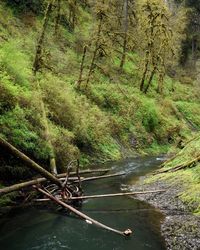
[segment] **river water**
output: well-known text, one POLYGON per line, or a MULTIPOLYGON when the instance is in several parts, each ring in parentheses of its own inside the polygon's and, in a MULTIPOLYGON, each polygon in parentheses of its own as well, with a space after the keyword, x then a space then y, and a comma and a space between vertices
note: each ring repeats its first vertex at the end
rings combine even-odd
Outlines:
MULTIPOLYGON (((63 249, 82 250, 145 250, 149 249, 156 250, 165 250, 165 245, 160 233, 160 224, 163 217, 160 212, 146 203, 130 197, 119 197, 115 198, 96 199, 84 201, 81 211, 107 225, 122 231, 129 228, 133 231, 133 235, 128 238, 123 237, 88 224, 72 215, 68 215, 56 207, 50 209, 49 207, 28 207, 12 210, 7 215, 0 219, 0 249, 5 250, 59 250, 63 249)), ((161 158, 151 157, 143 157, 145 158, 130 159, 125 161, 110 163, 111 173, 117 173, 121 171, 125 171, 126 175, 111 179, 107 179, 95 181, 85 184, 84 189, 86 194, 97 194, 121 192, 123 190, 129 191, 131 184, 135 183, 138 179, 156 168, 160 164, 161 158)))

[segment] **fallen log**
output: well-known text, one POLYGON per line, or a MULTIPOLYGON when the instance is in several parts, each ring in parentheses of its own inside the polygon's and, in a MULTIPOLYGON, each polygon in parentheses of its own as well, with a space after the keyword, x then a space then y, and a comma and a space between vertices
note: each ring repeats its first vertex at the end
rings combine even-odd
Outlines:
MULTIPOLYGON (((6 187, 0 189, 0 196, 9 193, 20 190, 20 189, 29 187, 35 185, 46 182, 47 180, 48 179, 41 177, 43 178, 37 178, 37 179, 24 182, 16 184, 6 187)), ((71 177, 68 179, 72 181, 77 180, 77 177, 71 177)))
POLYGON ((198 157, 194 159, 189 162, 183 163, 174 167, 173 167, 169 169, 167 169, 160 171, 155 172, 154 175, 163 174, 161 173, 175 172, 179 170, 185 169, 191 167, 191 166, 196 164, 196 163, 200 161, 200 154, 198 157))
MULTIPOLYGON (((17 184, 12 185, 8 187, 2 188, 0 190, 0 195, 4 195, 11 192, 17 191, 23 188, 29 187, 30 186, 39 184, 47 181, 47 179, 43 177, 42 178, 38 178, 33 180, 28 181, 17 184)), ((79 174, 99 173, 104 173, 109 171, 109 169, 104 169, 106 170, 101 169, 97 169, 95 170, 84 170, 79 172, 79 174)), ((63 174, 58 174, 56 177, 62 181, 62 178, 66 177, 66 173, 61 173, 63 174)), ((73 181, 77 180, 78 182, 78 177, 69 177, 68 180, 73 181)), ((75 175, 76 173, 77 172, 72 172, 71 175, 75 175)), ((83 177, 80 177, 80 181, 84 180, 83 179, 83 177)), ((93 179, 97 177, 89 177, 93 179)), ((87 179, 89 179, 88 177, 87 179)))
MULTIPOLYGON (((106 169, 92 169, 94 170, 90 169, 84 170, 79 171, 79 174, 83 174, 98 173, 105 173, 111 170, 108 168, 106 169)), ((64 173, 65 176, 60 176, 62 175, 64 174, 60 174, 59 173, 58 177, 65 177, 66 176, 66 173, 64 173)), ((71 172, 70 175, 76 175, 76 170, 75 172, 71 172)))
POLYGON ((84 219, 87 223, 96 225, 97 226, 112 232, 119 234, 123 236, 130 236, 132 233, 133 232, 129 229, 124 230, 126 231, 120 231, 107 226, 95 220, 81 212, 69 205, 58 199, 42 189, 35 186, 36 189, 40 192, 46 196, 51 200, 65 208, 71 211, 80 217, 84 219))
MULTIPOLYGON (((126 174, 124 173, 116 173, 118 174, 113 174, 100 176, 86 177, 88 178, 81 177, 80 180, 82 182, 91 181, 100 179, 104 179, 109 178, 121 176, 126 174)), ((72 182, 76 183, 79 182, 79 179, 77 178, 72 182)), ((61 181, 65 180, 65 178, 60 178, 61 181)))
POLYGON ((79 200, 88 199, 103 198, 117 197, 121 196, 136 195, 141 194, 156 193, 164 192, 167 190, 154 190, 152 191, 144 191, 132 192, 122 193, 110 194, 94 195, 83 196, 77 197, 72 197, 68 199, 70 200, 79 200))
MULTIPOLYGON (((189 147, 190 142, 196 141, 196 140, 200 138, 200 137, 199 133, 198 135, 192 138, 188 141, 186 143, 184 146, 184 148, 178 153, 174 155, 170 158, 161 164, 159 167, 160 168, 164 167, 164 166, 173 160, 177 157, 181 155, 182 154, 182 150, 184 150, 188 145, 189 147)), ((159 172, 158 170, 157 172, 159 172)))
POLYGON ((3 147, 13 155, 25 162, 27 166, 38 173, 39 173, 47 179, 51 181, 53 183, 62 188, 62 182, 57 178, 49 172, 32 160, 27 156, 2 138, 0 136, 0 146, 2 146, 3 147))
MULTIPOLYGON (((121 176, 126 174, 123 172, 124 173, 111 174, 109 175, 97 176, 85 178, 84 178, 80 181, 83 182, 95 180, 109 178, 121 176)), ((75 183, 79 181, 77 180, 74 181, 75 183)))
POLYGON ((23 188, 34 185, 38 184, 44 181, 46 181, 46 178, 38 178, 38 179, 25 182, 17 184, 16 184, 3 188, 0 189, 0 196, 3 195, 16 191, 17 191, 23 188))
MULTIPOLYGON (((67 199, 69 200, 81 200, 88 199, 105 198, 116 197, 123 196, 136 195, 141 194, 158 193, 164 192, 167 190, 153 190, 151 191, 144 191, 132 192, 120 193, 110 194, 94 195, 85 196, 75 197, 71 197, 67 199)), ((50 201, 50 199, 36 199, 35 201, 41 202, 46 201, 50 201)))

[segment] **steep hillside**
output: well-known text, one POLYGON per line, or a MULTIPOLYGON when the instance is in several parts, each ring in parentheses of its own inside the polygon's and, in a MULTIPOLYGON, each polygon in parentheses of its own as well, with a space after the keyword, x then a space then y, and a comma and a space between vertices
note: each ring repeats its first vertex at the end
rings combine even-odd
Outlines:
MULTIPOLYGON (((164 80, 163 94, 157 94, 158 76, 153 78, 152 85, 147 94, 140 91, 139 86, 142 71, 140 57, 136 50, 128 51, 123 69, 119 69, 120 59, 118 52, 110 52, 110 46, 105 52, 103 48, 94 67, 90 71, 93 47, 95 47, 88 42, 93 36, 95 40, 96 24, 92 19, 93 11, 90 7, 80 4, 77 8, 77 13, 79 17, 74 28, 61 12, 61 24, 56 36, 53 17, 50 20, 45 37, 45 43, 41 60, 43 67, 35 76, 32 70, 38 38, 42 30, 43 16, 44 11, 38 7, 39 1, 34 5, 35 1, 30 5, 23 5, 10 1, 0 3, 0 135, 21 150, 43 165, 47 166, 51 149, 48 143, 49 137, 53 146, 59 171, 63 171, 70 160, 80 158, 82 167, 92 162, 104 162, 110 160, 114 160, 143 153, 150 153, 157 154, 168 151, 171 147, 182 147, 186 139, 200 129, 200 105, 198 95, 199 86, 184 76, 181 82, 166 76, 164 80), (88 72, 92 73, 87 87, 80 81, 80 68, 84 58, 85 62, 82 76, 83 80, 88 77, 88 72), (83 56, 84 44, 89 44, 85 58, 83 56), (47 134, 45 124, 48 124, 49 130, 47 134)), ((26 174, 22 164, 8 157, 5 152, 0 155, 3 163, 0 168, 0 176, 7 178, 14 176, 19 178, 26 174), (17 167, 13 170, 13 162, 17 167)))

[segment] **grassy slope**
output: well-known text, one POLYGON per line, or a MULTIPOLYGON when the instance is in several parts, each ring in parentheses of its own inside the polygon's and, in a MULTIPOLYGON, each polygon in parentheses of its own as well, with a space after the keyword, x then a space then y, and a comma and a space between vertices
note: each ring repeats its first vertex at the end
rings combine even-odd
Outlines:
MULTIPOLYGON (((0 34, 0 134, 22 150, 38 161, 45 163, 47 161, 48 147, 44 139, 43 120, 39 103, 42 96, 47 108, 52 140, 55 147, 58 164, 61 170, 70 159, 81 157, 81 162, 83 166, 93 161, 100 161, 115 160, 138 153, 155 153, 166 152, 180 140, 184 140, 192 134, 188 120, 194 124, 195 128, 200 128, 200 122, 198 118, 200 114, 200 104, 198 100, 196 86, 188 84, 182 84, 167 77, 165 81, 165 88, 163 96, 156 95, 156 79, 154 79, 152 90, 146 96, 140 93, 138 86, 140 72, 137 55, 130 53, 123 73, 119 73, 119 59, 114 54, 111 62, 107 59, 103 59, 104 70, 109 72, 110 77, 104 75, 101 70, 96 70, 88 90, 84 92, 77 92, 75 87, 78 76, 82 50, 80 46, 80 39, 85 39, 89 37, 89 30, 91 26, 91 17, 87 12, 80 10, 82 14, 81 23, 72 34, 65 28, 61 26, 59 38, 56 40, 50 27, 46 41, 46 62, 53 67, 51 71, 45 70, 37 76, 37 80, 33 78, 31 70, 33 61, 37 37, 41 27, 41 18, 26 15, 20 16, 14 15, 12 9, 0 4, 0 21, 1 25, 0 34), (36 82, 40 83, 42 94, 36 88, 36 82)), ((86 60, 88 66, 91 59, 89 56, 86 60)), ((1 171, 10 170, 4 167, 1 171)))
MULTIPOLYGON (((178 186, 182 188, 179 194, 179 198, 185 203, 187 204, 190 211, 197 215, 200 215, 200 165, 199 161, 198 161, 185 169, 179 170, 175 172, 169 172, 161 174, 155 175, 152 179, 152 176, 145 181, 148 183, 154 182, 158 180, 163 180, 168 182, 175 187, 178 186)), ((186 163, 188 163, 199 157, 200 153, 199 154, 200 142, 200 137, 199 135, 196 137, 187 144, 185 146, 181 151, 177 153, 176 157, 169 161, 165 163, 163 168, 161 170, 168 170, 175 168, 176 166, 180 166, 186 163)))

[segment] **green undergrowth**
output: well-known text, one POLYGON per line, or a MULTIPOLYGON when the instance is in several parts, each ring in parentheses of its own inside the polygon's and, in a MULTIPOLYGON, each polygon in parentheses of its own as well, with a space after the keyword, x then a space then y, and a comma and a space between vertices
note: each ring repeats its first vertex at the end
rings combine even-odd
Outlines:
MULTIPOLYGON (((49 68, 45 68, 34 77, 32 71, 36 43, 42 24, 42 15, 31 15, 25 12, 21 15, 21 9, 17 10, 0 3, 0 20, 1 24, 0 35, 0 135, 41 164, 48 167, 48 157, 50 150, 47 144, 44 126, 45 123, 41 108, 41 99, 44 103, 50 130, 50 136, 55 152, 59 171, 65 171, 67 165, 71 160, 80 158, 82 168, 93 162, 104 162, 138 154, 157 154, 166 152, 180 141, 185 141, 191 134, 191 129, 187 122, 183 122, 172 107, 176 106, 183 113, 186 120, 192 120, 195 126, 199 127, 198 112, 198 96, 192 95, 191 89, 188 84, 183 84, 173 79, 165 77, 163 94, 159 95, 156 91, 157 87, 157 78, 153 79, 153 83, 147 95, 142 94, 139 90, 139 80, 141 75, 138 55, 134 52, 128 53, 123 72, 119 70, 120 59, 114 54, 109 58, 102 58, 97 62, 102 68, 95 68, 88 89, 84 88, 84 82, 81 86, 81 90, 77 90, 77 83, 82 55, 82 45, 90 37, 91 25, 91 13, 80 7, 81 20, 73 32, 66 25, 60 26, 58 39, 54 37, 53 25, 49 25, 45 41, 44 61, 49 68), (192 104, 188 106, 189 98, 192 104)), ((92 56, 87 55, 83 75, 83 80, 87 75, 92 56)), ((4 166, 0 166, 0 171, 4 171, 4 166)), ((35 13, 41 12, 37 8, 35 13)))
POLYGON ((183 115, 186 119, 188 123, 189 122, 193 128, 199 130, 200 128, 200 102, 193 102, 179 101, 177 102, 176 103, 177 107, 179 110, 183 115))
MULTIPOLYGON (((146 183, 149 183, 162 180, 167 182, 175 188, 177 187, 181 190, 178 196, 188 207, 191 212, 197 215, 200 215, 200 168, 199 159, 191 165, 184 169, 173 172, 168 172, 160 174, 147 178, 146 183)), ((199 150, 200 146, 200 136, 198 135, 192 140, 186 144, 184 148, 171 160, 166 162, 161 170, 169 170, 182 165, 190 162, 196 159, 200 156, 199 150)))

